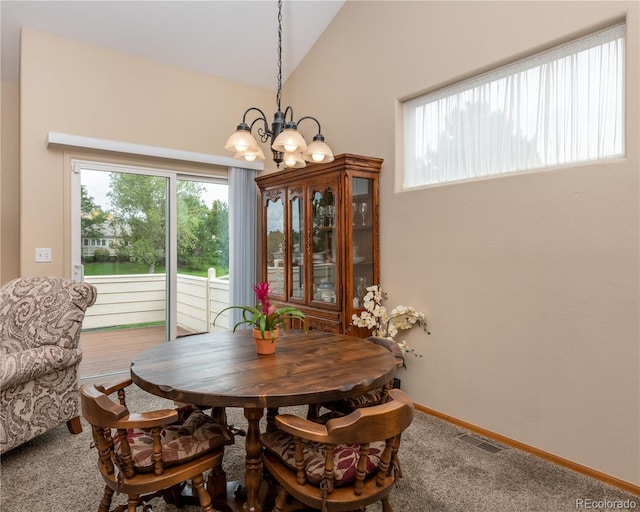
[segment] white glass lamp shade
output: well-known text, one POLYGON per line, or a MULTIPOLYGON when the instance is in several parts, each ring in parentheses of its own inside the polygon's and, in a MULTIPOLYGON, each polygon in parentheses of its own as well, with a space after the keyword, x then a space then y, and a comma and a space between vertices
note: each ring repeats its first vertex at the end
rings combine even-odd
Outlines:
POLYGON ((239 153, 243 153, 249 150, 257 151, 261 151, 257 141, 253 136, 249 130, 236 130, 228 139, 225 145, 225 149, 239 153))
POLYGON ((306 164, 300 152, 285 152, 283 159, 283 163, 285 167, 290 168, 302 168, 306 166, 306 164))
POLYGON ((262 150, 258 147, 257 149, 248 149, 243 152, 237 152, 234 156, 234 158, 251 162, 254 161, 265 161, 265 156, 262 150))
POLYGON ((307 162, 314 163, 328 163, 334 161, 334 156, 328 145, 323 140, 313 140, 309 145, 302 155, 307 162))
POLYGON ((295 128, 286 128, 277 136, 272 145, 273 150, 285 153, 294 152, 301 152, 307 150, 307 145, 301 134, 295 128))

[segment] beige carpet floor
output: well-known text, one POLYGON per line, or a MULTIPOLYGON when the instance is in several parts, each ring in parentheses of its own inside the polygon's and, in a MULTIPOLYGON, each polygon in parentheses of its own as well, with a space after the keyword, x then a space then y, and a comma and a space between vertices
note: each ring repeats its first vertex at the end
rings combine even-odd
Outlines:
MULTIPOLYGON (((391 500, 395 512, 565 512, 580 510, 579 500, 591 500, 591 504, 603 502, 617 503, 629 500, 640 511, 640 496, 633 495, 515 449, 488 442, 478 446, 482 440, 457 427, 422 413, 417 413, 415 420, 403 436, 400 457, 404 476, 392 494, 391 500)), ((83 419, 84 432, 79 435, 70 435, 64 424, 3 455, 0 464, 0 511, 5 512, 87 512, 96 510, 104 488, 96 467, 97 451, 91 448, 91 433, 83 419)), ((224 466, 230 481, 242 478, 244 471, 244 439, 240 437, 225 452, 224 466)), ((165 407, 168 403, 136 388, 128 394, 128 405, 133 412, 165 407)), ((243 428, 246 422, 240 409, 227 409, 229 422, 243 428)), ((153 512, 175 512, 176 508, 156 499, 153 503, 153 512)), ((125 503, 124 496, 117 496, 113 504, 125 503)), ((377 505, 369 507, 369 512, 377 512, 382 509, 377 505)), ((192 512, 199 509, 185 506, 182 512, 192 512)), ((286 411, 303 414, 304 410, 299 408, 286 411)), ((614 509, 598 507, 598 511, 614 509)))

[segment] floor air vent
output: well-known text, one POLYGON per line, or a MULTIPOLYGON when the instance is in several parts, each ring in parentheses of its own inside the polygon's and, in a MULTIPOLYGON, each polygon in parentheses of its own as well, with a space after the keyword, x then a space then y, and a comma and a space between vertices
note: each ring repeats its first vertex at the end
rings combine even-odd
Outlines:
POLYGON ((503 449, 499 446, 491 443, 483 439, 467 433, 464 433, 457 436, 457 438, 467 443, 477 447, 486 451, 490 453, 497 453, 503 449))

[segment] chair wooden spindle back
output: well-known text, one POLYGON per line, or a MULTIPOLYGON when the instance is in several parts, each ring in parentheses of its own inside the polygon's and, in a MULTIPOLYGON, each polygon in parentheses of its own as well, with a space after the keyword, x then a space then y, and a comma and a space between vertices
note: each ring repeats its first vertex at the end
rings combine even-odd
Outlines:
POLYGON ((393 512, 388 497, 398 478, 396 458, 402 432, 411 424, 414 414, 414 406, 407 394, 398 389, 390 389, 388 401, 378 405, 357 409, 346 416, 330 419, 324 425, 296 416, 285 414, 275 417, 276 432, 263 434, 265 467, 280 485, 280 491, 275 503, 274 511, 281 512, 285 511, 286 497, 290 494, 307 506, 325 511, 364 510, 368 504, 381 500, 384 512, 393 512), (294 445, 295 460, 291 461, 291 441, 294 445), (323 462, 322 472, 318 471, 323 462), (292 472, 292 461, 295 468, 292 472))
MULTIPOLYGON (((183 428, 176 425, 180 417, 175 409, 164 409, 130 414, 125 401, 125 388, 133 383, 129 379, 109 385, 83 385, 80 390, 83 415, 91 425, 94 443, 98 450, 100 472, 105 482, 104 494, 98 507, 98 512, 110 512, 113 493, 125 493, 128 497, 127 504, 114 507, 114 511, 135 511, 141 504, 144 510, 152 510, 147 501, 159 496, 171 495, 175 501, 176 506, 181 507, 180 488, 189 479, 204 512, 214 512, 209 495, 204 486, 203 473, 208 470, 220 472, 226 437, 221 434, 216 438, 216 431, 206 431, 207 441, 220 444, 203 445, 195 456, 188 456, 182 461, 170 457, 165 461, 163 451, 163 429, 170 427, 179 431, 183 428), (148 436, 151 436, 152 452, 148 456, 148 436), (118 404, 109 397, 112 393, 117 393, 118 404)), ((187 446, 194 441, 187 432, 182 437, 187 446)), ((189 414, 202 414, 198 408, 189 414)))
POLYGON ((131 454, 131 450, 127 438, 127 429, 117 429, 117 433, 118 439, 120 443, 120 449, 119 464, 120 468, 124 473, 127 478, 131 478, 135 475, 135 471, 131 454))

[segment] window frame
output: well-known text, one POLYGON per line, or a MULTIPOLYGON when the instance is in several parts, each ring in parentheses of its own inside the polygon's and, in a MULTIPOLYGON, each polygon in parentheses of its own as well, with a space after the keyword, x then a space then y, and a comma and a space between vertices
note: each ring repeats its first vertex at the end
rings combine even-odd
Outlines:
MULTIPOLYGON (((400 164, 396 182, 396 190, 401 192, 405 191, 495 178, 530 172, 536 172, 569 166, 588 165, 598 162, 624 158, 626 154, 626 69, 627 47, 626 21, 620 21, 599 30, 593 31, 579 38, 573 39, 502 66, 497 66, 491 69, 408 98, 398 101, 399 146, 397 150, 397 160, 400 164), (410 160, 416 162, 419 158, 408 155, 409 151, 419 145, 427 147, 425 139, 412 143, 409 137, 417 138, 418 127, 410 130, 407 110, 413 107, 413 111, 436 103, 443 98, 453 98, 464 93, 475 92, 476 88, 493 85, 504 79, 508 79, 531 69, 537 69, 548 63, 555 63, 568 56, 577 55, 583 51, 603 47, 607 44, 621 39, 621 44, 615 49, 620 53, 616 61, 619 65, 616 85, 619 89, 619 104, 614 105, 617 117, 616 128, 620 127, 618 144, 621 149, 614 153, 593 158, 569 158, 565 161, 549 163, 543 160, 549 157, 544 154, 540 165, 525 167, 515 167, 505 170, 492 170, 485 172, 475 169, 475 174, 443 179, 431 182, 424 176, 419 180, 417 166, 412 168, 410 160), (413 170, 414 176, 408 177, 413 170)), ((476 107, 484 105, 482 99, 470 104, 476 107)), ((438 138, 443 134, 442 124, 438 124, 438 138)), ((534 144, 542 144, 537 138, 539 131, 535 131, 534 144)), ((469 139, 463 140, 463 146, 469 146, 469 139)), ((424 148, 422 155, 428 154, 424 148)), ((544 96, 538 93, 537 99, 544 96)), ((465 126, 456 126, 460 130, 465 126)), ((503 110, 495 110, 501 114, 503 110)), ((436 142, 436 149, 440 143, 436 142)))

